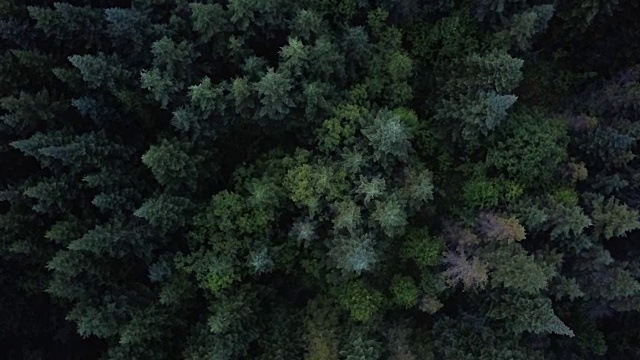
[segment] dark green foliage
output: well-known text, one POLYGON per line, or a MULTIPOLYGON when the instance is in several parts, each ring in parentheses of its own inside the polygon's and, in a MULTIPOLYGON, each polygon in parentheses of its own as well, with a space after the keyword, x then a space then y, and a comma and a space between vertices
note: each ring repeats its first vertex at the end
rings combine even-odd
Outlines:
POLYGON ((515 113, 502 130, 500 135, 496 137, 495 145, 488 150, 486 164, 525 188, 550 186, 554 180, 554 174, 558 172, 558 166, 565 160, 566 152, 565 137, 561 120, 550 118, 542 114, 530 113, 515 113))
POLYGON ((573 337, 574 333, 554 313, 549 300, 542 298, 531 298, 524 297, 520 298, 507 298, 508 303, 503 306, 495 308, 488 315, 493 318, 507 320, 507 329, 517 334, 525 331, 537 334, 551 333, 573 337))
POLYGON ((361 236, 353 235, 347 237, 335 239, 332 245, 332 250, 330 255, 334 260, 338 268, 347 271, 352 271, 359 274, 364 271, 371 271, 378 260, 374 248, 373 238, 370 234, 365 234, 361 236))
POLYGON ((196 165, 198 160, 198 156, 189 156, 190 147, 188 143, 181 143, 171 140, 163 139, 160 144, 151 146, 147 152, 141 158, 143 164, 149 168, 159 183, 168 189, 177 189, 183 186, 190 188, 195 188, 197 177, 197 170, 196 165))
POLYGON ((139 208, 133 213, 135 216, 143 218, 163 232, 177 226, 185 226, 185 211, 192 205, 188 199, 181 197, 170 196, 163 194, 157 197, 149 199, 139 208))
POLYGON ((545 359, 541 351, 519 344, 520 337, 512 334, 502 334, 494 331, 480 318, 470 315, 462 314, 455 320, 447 316, 440 318, 435 324, 431 336, 433 336, 436 349, 436 358, 449 359, 487 359, 516 359, 520 360, 531 359, 545 359))
POLYGON ((344 285, 344 289, 340 289, 341 293, 338 301, 343 308, 348 311, 352 319, 362 322, 370 321, 373 316, 377 314, 383 300, 382 294, 376 290, 368 287, 361 281, 354 281, 344 285))
POLYGON ((620 237, 633 230, 640 228, 640 216, 637 210, 630 209, 629 207, 619 202, 616 198, 612 197, 605 201, 604 196, 598 196, 593 199, 591 204, 593 208, 592 216, 596 233, 603 236, 608 240, 614 237, 620 237))
POLYGON ((0 1, 0 269, 0 343, 3 359, 169 359, 444 360, 639 359, 640 253, 636 240, 640 226, 640 164, 638 157, 640 94, 638 5, 634 1, 417 0, 250 0, 212 1, 120 0, 39 2, 0 1))
POLYGON ((436 265, 440 259, 443 245, 440 240, 429 235, 427 231, 424 229, 415 228, 410 230, 406 235, 406 239, 402 251, 402 257, 411 258, 421 267, 427 267, 436 265))
POLYGON ((368 338, 367 333, 359 329, 353 329, 350 333, 343 350, 340 353, 345 360, 357 360, 374 359, 376 360, 380 358, 380 343, 372 339, 368 338))
POLYGON ((335 306, 325 298, 319 297, 310 301, 305 308, 304 321, 304 332, 303 336, 305 343, 304 359, 309 360, 333 360, 338 359, 338 348, 339 340, 338 336, 339 324, 339 314, 335 310, 335 306))
POLYGON ((381 161, 385 157, 390 155, 400 160, 406 160, 408 157, 408 151, 410 147, 410 136, 407 128, 400 117, 387 110, 383 110, 378 113, 373 120, 372 124, 362 130, 364 135, 368 138, 374 150, 374 157, 377 161, 381 161))
POLYGON ((419 290, 412 279, 409 277, 405 277, 397 276, 392 279, 391 291, 393 294, 396 304, 403 308, 409 308, 415 305, 418 299, 419 290))

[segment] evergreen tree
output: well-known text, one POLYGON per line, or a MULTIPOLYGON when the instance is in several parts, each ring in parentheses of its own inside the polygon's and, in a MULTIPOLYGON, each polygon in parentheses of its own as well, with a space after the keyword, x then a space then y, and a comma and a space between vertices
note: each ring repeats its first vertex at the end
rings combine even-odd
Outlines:
POLYGON ((0 346, 6 359, 414 359, 639 359, 640 252, 635 241, 640 222, 638 141, 640 137, 637 4, 633 1, 603 0, 548 2, 521 0, 434 1, 396 0, 252 0, 212 1, 120 0, 39 2, 0 0, 0 225, 0 346))

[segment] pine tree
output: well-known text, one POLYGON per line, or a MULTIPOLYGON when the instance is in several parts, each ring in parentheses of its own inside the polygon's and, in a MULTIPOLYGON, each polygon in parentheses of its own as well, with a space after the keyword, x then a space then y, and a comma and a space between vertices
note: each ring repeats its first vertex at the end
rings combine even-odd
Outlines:
POLYGON ((178 141, 177 139, 162 139, 159 144, 151 146, 148 150, 142 157, 142 161, 152 172, 159 183, 169 189, 179 189, 182 185, 193 189, 196 185, 197 173, 196 162, 199 160, 189 155, 190 147, 188 143, 178 141))
POLYGON ((571 337, 575 336, 573 331, 566 325, 555 314, 550 300, 543 297, 535 297, 531 298, 510 296, 505 298, 507 301, 500 306, 494 308, 489 315, 490 317, 507 321, 507 328, 514 333, 530 332, 536 334, 554 334, 563 335, 571 337))
POLYGON ((491 214, 482 214, 478 220, 479 225, 478 226, 480 233, 485 236, 488 241, 494 241, 504 243, 512 243, 524 240, 526 236, 526 232, 515 217, 506 218, 491 214))
POLYGON ((163 232, 176 227, 185 225, 185 212, 191 206, 191 202, 186 198, 161 194, 160 196, 148 199, 144 204, 133 213, 135 216, 143 218, 163 232))
POLYGON ((618 237, 623 236, 629 232, 640 228, 640 222, 638 212, 631 209, 627 206, 621 203, 616 198, 611 197, 605 202, 604 196, 597 196, 592 199, 593 212, 591 216, 593 220, 596 233, 604 236, 607 240, 613 237, 618 237))
POLYGON ((351 336, 352 340, 348 342, 346 347, 341 351, 341 355, 347 360, 379 359, 381 350, 380 348, 380 344, 374 340, 368 339, 354 330, 354 332, 351 336))
POLYGON ((354 234, 350 236, 338 237, 333 242, 330 255, 334 260, 338 268, 347 271, 352 271, 359 274, 365 271, 371 271, 377 261, 377 255, 374 249, 374 240, 370 234, 366 234, 359 236, 354 234))
POLYGON ((284 119, 289 112, 289 108, 296 106, 288 93, 293 88, 293 84, 289 74, 284 72, 275 72, 272 67, 268 71, 256 85, 256 89, 260 98, 260 102, 262 106, 257 114, 265 124, 270 120, 276 121, 284 119))
POLYGON ((444 261, 448 265, 448 269, 443 273, 447 278, 448 283, 454 287, 457 283, 462 282, 465 290, 475 289, 484 287, 488 280, 488 269, 485 263, 481 260, 477 258, 471 258, 463 251, 456 252, 448 252, 445 257, 444 261))

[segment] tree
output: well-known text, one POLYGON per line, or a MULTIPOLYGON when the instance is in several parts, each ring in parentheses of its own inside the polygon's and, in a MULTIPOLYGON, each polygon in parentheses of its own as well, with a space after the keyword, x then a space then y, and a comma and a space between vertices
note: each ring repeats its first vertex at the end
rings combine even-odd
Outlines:
POLYGON ((362 130, 364 135, 366 136, 374 150, 374 158, 378 161, 380 161, 390 154, 401 161, 407 161, 411 137, 408 130, 400 117, 387 110, 381 110, 375 117, 372 124, 362 130))
POLYGON ((535 298, 513 297, 507 297, 508 302, 501 306, 497 307, 491 312, 489 316, 497 319, 505 319, 508 323, 507 328, 517 334, 525 331, 537 334, 542 334, 549 333, 568 336, 571 337, 575 336, 573 331, 558 318, 553 311, 550 300, 542 297, 535 298))
POLYGON ((148 150, 142 157, 142 161, 152 172, 159 183, 169 189, 179 189, 182 185, 193 189, 196 185, 197 173, 196 162, 199 160, 189 155, 190 147, 189 143, 180 142, 175 139, 162 139, 159 144, 151 146, 148 150))
POLYGON ((186 198, 162 194, 159 196, 148 200, 139 208, 134 213, 134 215, 146 219, 151 224, 156 227, 162 232, 164 232, 177 226, 181 226, 185 225, 185 216, 184 212, 191 206, 191 202, 186 198))
POLYGON ((0 1, 0 196, 0 345, 7 360, 28 359, 366 359, 525 360, 591 358, 639 359, 637 323, 640 306, 640 253, 634 239, 639 227, 638 95, 639 91, 637 3, 617 0, 542 2, 517 0, 432 1, 398 0, 253 0, 211 1, 119 0, 48 2, 0 1))
POLYGON ((346 347, 341 351, 341 355, 347 360, 379 359, 380 353, 381 351, 379 343, 374 340, 369 339, 363 336, 364 334, 356 330, 351 334, 351 338, 346 347))
POLYGON ((340 237, 334 240, 330 254, 336 263, 338 268, 347 271, 352 271, 358 274, 364 271, 371 271, 377 260, 377 255, 374 249, 374 242, 370 234, 366 234, 359 236, 355 235, 340 237))
POLYGON ((604 196, 592 197, 593 212, 591 216, 593 220, 596 233, 604 236, 607 240, 616 237, 624 236, 628 232, 640 228, 640 221, 638 212, 631 209, 612 196, 605 202, 604 196))
POLYGON ((293 87, 292 81, 286 73, 276 72, 271 67, 268 71, 256 85, 256 89, 259 95, 262 106, 259 111, 259 116, 265 121, 273 120, 275 121, 284 119, 289 112, 289 108, 295 106, 288 94, 293 87))
POLYGON ((454 286, 460 282, 463 284, 465 290, 470 290, 484 287, 488 280, 488 269, 485 263, 481 260, 477 258, 471 258, 462 250, 456 252, 449 251, 451 252, 446 253, 444 261, 448 265, 448 269, 444 273, 450 286, 454 286))
POLYGON ((479 225, 478 226, 480 233, 485 236, 488 241, 495 241, 505 243, 512 243, 524 240, 526 236, 526 230, 519 224, 518 220, 514 217, 507 218, 498 216, 493 214, 481 214, 478 220, 479 225))

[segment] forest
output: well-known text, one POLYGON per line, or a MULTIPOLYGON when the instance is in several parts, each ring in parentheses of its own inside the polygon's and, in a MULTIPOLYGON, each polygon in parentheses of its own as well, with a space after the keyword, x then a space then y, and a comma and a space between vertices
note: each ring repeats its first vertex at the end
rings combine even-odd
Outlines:
POLYGON ((640 359, 640 243, 640 119, 640 2, 631 0, 0 0, 0 359, 15 360, 607 360, 640 359))

